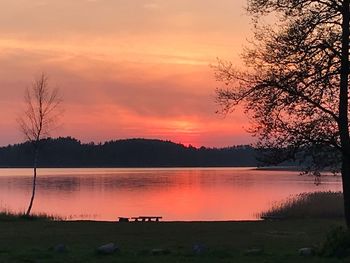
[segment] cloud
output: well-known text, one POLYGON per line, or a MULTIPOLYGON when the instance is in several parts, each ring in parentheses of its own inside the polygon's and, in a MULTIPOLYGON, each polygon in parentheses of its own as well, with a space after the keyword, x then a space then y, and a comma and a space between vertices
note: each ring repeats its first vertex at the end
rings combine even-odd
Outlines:
POLYGON ((34 1, 34 5, 38 6, 41 7, 39 6, 44 6, 48 5, 48 2, 44 0, 39 1, 41 0, 37 1, 34 1))
POLYGON ((148 0, 129 1, 125 0, 34 0, 24 0, 18 1, 4 0, 0 12, 0 103, 0 117, 6 127, 2 133, 0 143, 14 142, 17 128, 14 118, 14 109, 22 103, 24 90, 40 72, 45 71, 49 75, 51 83, 61 89, 66 110, 63 129, 57 135, 73 135, 86 141, 133 137, 149 137, 167 139, 198 145, 222 145, 245 140, 245 133, 241 126, 246 120, 241 110, 232 117, 223 120, 214 114, 216 107, 213 96, 216 85, 212 70, 208 65, 215 62, 217 56, 229 60, 233 53, 238 53, 244 33, 243 20, 236 17, 232 11, 239 1, 187 0, 166 1, 148 0))
POLYGON ((214 114, 216 107, 213 97, 213 90, 215 86, 210 67, 203 65, 181 65, 169 63, 139 63, 124 61, 109 61, 106 57, 99 58, 82 55, 69 55, 64 52, 32 51, 25 49, 8 49, 6 54, 2 51, 0 58, 0 65, 3 69, 0 75, 1 107, 0 119, 6 120, 6 130, 2 142, 16 142, 17 125, 14 120, 15 112, 3 109, 12 109, 8 105, 21 105, 23 97, 24 88, 30 84, 36 74, 43 70, 49 74, 51 84, 59 87, 64 98, 65 115, 63 119, 63 128, 53 135, 70 135, 80 138, 85 141, 102 141, 108 139, 138 137, 170 139, 176 142, 195 145, 217 146, 247 140, 244 130, 241 126, 245 121, 244 115, 238 111, 237 117, 223 119, 214 114))
POLYGON ((151 3, 146 3, 143 5, 144 9, 151 10, 159 10, 161 6, 157 3, 153 2, 149 2, 151 3))

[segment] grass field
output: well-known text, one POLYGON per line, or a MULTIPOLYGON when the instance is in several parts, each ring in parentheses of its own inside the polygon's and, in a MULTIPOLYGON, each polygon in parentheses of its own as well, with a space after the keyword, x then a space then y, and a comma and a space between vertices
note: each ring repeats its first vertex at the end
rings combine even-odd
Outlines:
POLYGON ((196 222, 184 223, 180 222, 152 223, 118 223, 96 222, 74 222, 35 220, 20 220, 0 221, 0 262, 31 262, 35 263, 54 262, 163 262, 171 263, 176 262, 313 262, 342 262, 337 259, 315 257, 302 257, 298 255, 298 248, 317 246, 324 240, 328 231, 335 226, 343 225, 343 221, 334 219, 314 219, 271 221, 239 222, 196 222), (112 255, 98 255, 95 250, 98 246, 114 241, 119 246, 120 251, 112 255), (199 255, 194 254, 192 248, 194 244, 203 244, 208 250, 199 255), (65 244, 68 248, 67 252, 59 253, 52 250, 54 246, 61 243, 65 244), (261 248, 264 252, 260 255, 245 255, 245 251, 252 248, 261 248), (151 250, 156 248, 169 250, 169 255, 152 255, 151 250))

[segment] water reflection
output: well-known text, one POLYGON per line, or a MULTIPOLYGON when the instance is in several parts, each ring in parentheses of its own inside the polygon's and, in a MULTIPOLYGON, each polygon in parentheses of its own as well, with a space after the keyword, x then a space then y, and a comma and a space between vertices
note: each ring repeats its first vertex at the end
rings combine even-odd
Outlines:
MULTIPOLYGON (((314 191, 341 191, 341 178, 331 176, 323 178, 323 183, 319 186, 315 186, 313 177, 299 176, 297 172, 279 171, 260 171, 249 169, 228 168, 224 169, 210 169, 205 169, 39 169, 37 195, 34 205, 33 211, 39 213, 43 212, 57 215, 71 219, 115 220, 119 216, 160 215, 166 220, 244 220, 254 219, 257 213, 268 208, 272 203, 283 199, 292 194, 314 191)), ((32 182, 30 169, 0 169, 0 206, 4 208, 23 212, 29 200, 32 182)))

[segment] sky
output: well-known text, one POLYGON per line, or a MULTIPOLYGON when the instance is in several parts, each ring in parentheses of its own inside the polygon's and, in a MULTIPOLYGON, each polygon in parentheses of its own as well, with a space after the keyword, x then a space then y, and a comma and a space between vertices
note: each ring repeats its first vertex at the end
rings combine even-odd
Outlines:
POLYGON ((23 110, 24 91, 43 71, 49 78, 49 84, 59 88, 63 101, 64 113, 60 120, 60 125, 52 132, 52 136, 72 136, 84 142, 101 142, 114 139, 135 138, 154 138, 170 140, 187 145, 214 147, 219 147, 250 143, 254 140, 247 132, 249 121, 240 108, 226 117, 215 113, 219 107, 215 103, 215 90, 220 84, 215 81, 213 68, 218 58, 232 61, 237 66, 241 65, 240 55, 251 34, 251 25, 244 9, 247 0, 44 0, 0 0, 0 117, 1 121, 0 146, 24 141, 16 120, 23 110))

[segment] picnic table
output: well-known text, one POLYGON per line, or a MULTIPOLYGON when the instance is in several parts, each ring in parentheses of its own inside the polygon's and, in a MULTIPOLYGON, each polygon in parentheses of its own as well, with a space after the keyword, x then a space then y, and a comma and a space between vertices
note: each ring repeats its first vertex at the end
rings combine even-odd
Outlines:
POLYGON ((159 222, 162 217, 160 216, 140 216, 138 217, 132 217, 131 219, 135 220, 133 221, 136 222, 159 222))
POLYGON ((135 222, 159 222, 162 217, 160 216, 140 216, 138 217, 130 217, 132 218, 126 217, 118 217, 118 222, 130 222, 130 220, 133 220, 135 222))

